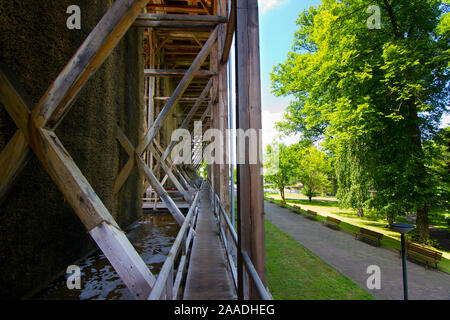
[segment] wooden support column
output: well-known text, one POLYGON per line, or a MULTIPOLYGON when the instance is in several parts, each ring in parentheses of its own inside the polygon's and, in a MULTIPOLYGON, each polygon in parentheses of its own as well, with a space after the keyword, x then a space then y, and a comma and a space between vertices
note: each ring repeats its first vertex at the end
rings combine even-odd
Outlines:
MULTIPOLYGON (((256 165, 249 162, 249 152, 245 152, 246 164, 238 164, 237 172, 238 182, 238 233, 239 237, 238 254, 238 276, 239 290, 238 295, 240 299, 261 299, 255 286, 249 282, 249 277, 245 275, 244 263, 242 259, 242 251, 247 252, 264 285, 266 281, 265 262, 265 241, 263 183, 261 154, 256 165)), ((258 0, 237 0, 236 32, 237 106, 237 129, 250 130, 260 130, 262 126, 261 112, 260 54, 259 39, 258 0)), ((242 157, 242 150, 237 150, 238 159, 242 157)), ((258 152, 262 154, 262 150, 258 147, 258 152)), ((250 146, 246 143, 247 151, 250 146)))
MULTIPOLYGON (((213 98, 214 102, 212 106, 212 129, 219 130, 219 121, 220 115, 219 106, 219 102, 217 98, 217 94, 219 89, 219 76, 217 75, 213 77, 213 98)), ((215 159, 212 165, 212 186, 215 192, 219 194, 220 190, 220 181, 219 177, 220 165, 218 164, 219 160, 217 157, 220 150, 215 150, 215 159)), ((212 49, 211 56, 211 71, 218 74, 219 70, 219 33, 221 26, 218 26, 218 40, 215 44, 212 49)), ((214 7, 215 10, 218 7, 214 7)))
MULTIPOLYGON (((225 43, 227 35, 227 24, 219 26, 218 40, 219 56, 218 97, 219 129, 223 135, 224 139, 223 138, 224 143, 219 168, 219 184, 220 188, 218 192, 219 197, 226 211, 229 212, 230 195, 229 188, 228 143, 228 138, 227 129, 229 128, 228 123, 228 77, 227 62, 222 60, 225 43)), ((222 16, 227 16, 228 10, 228 1, 220 1, 218 7, 218 14, 222 16)))

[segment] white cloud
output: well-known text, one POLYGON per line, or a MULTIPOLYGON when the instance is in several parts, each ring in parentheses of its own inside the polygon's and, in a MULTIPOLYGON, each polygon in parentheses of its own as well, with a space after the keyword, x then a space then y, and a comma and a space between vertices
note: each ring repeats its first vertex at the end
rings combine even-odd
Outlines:
POLYGON ((276 123, 282 121, 284 117, 284 112, 271 112, 262 110, 262 127, 263 145, 265 150, 266 146, 272 143, 274 138, 278 140, 278 142, 283 142, 287 145, 295 144, 299 142, 299 135, 294 135, 287 137, 286 136, 280 137, 280 133, 275 127, 276 123))
POLYGON ((272 9, 285 3, 288 0, 259 0, 259 4, 262 10, 263 15, 264 14, 268 11, 272 9))

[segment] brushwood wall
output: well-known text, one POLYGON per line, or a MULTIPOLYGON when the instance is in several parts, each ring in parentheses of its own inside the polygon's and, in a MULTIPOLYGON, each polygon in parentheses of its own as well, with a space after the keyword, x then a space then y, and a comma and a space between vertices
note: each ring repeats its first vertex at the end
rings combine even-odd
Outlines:
MULTIPOLYGON (((140 173, 135 169, 118 195, 113 196, 113 187, 116 176, 129 158, 116 139, 116 124, 120 125, 132 143, 137 145, 142 134, 143 72, 142 31, 131 28, 101 67, 82 90, 71 110, 55 131, 95 191, 122 228, 126 228, 142 215, 141 202, 142 186, 140 173)), ((17 180, 7 197, 0 206, 0 299, 12 299, 29 296, 32 292, 45 285, 69 266, 93 250, 95 245, 88 235, 84 227, 37 159, 33 157, 17 180)), ((0 61, 12 71, 30 99, 31 107, 36 104, 113 2, 104 0, 54 0, 40 1, 18 0, 3 0, 0 9, 0 61), (78 5, 81 10, 81 30, 69 30, 66 25, 69 15, 65 12, 70 5, 78 5)), ((4 148, 17 129, 4 107, 0 103, 0 151, 4 148)))

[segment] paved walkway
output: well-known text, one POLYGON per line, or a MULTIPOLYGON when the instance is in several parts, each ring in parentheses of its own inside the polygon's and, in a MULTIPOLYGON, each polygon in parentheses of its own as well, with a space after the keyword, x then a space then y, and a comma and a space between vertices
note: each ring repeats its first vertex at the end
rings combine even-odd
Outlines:
MULTIPOLYGON (((370 293, 378 299, 385 300, 403 300, 402 268, 399 254, 386 248, 373 246, 354 239, 353 235, 340 231, 334 231, 319 222, 310 220, 301 215, 295 214, 289 210, 265 201, 265 210, 266 218, 275 225, 280 228, 306 248, 327 263, 346 276, 351 279, 366 291, 370 293), (380 266, 381 272, 381 290, 368 290, 366 283, 371 274, 367 274, 367 268, 372 265, 380 266)), ((409 296, 410 300, 450 300, 450 275, 433 269, 426 270, 422 265, 407 261, 409 296)))

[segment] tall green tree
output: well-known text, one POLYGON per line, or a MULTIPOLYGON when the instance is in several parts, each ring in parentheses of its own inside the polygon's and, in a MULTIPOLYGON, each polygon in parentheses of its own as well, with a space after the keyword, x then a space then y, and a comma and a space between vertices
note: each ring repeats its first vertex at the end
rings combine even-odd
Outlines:
POLYGON ((264 159, 265 175, 264 177, 267 182, 273 183, 280 193, 283 203, 285 203, 285 187, 293 183, 296 183, 299 157, 297 150, 294 146, 289 147, 282 143, 280 145, 276 141, 272 145, 268 145, 266 150, 264 159))
POLYGON ((450 127, 442 129, 436 137, 424 143, 424 151, 426 159, 425 165, 430 173, 432 181, 436 187, 433 194, 434 198, 434 202, 436 205, 436 209, 442 212, 450 212, 450 127))
POLYGON ((312 201, 312 199, 317 192, 324 191, 330 183, 328 174, 330 171, 330 167, 325 153, 312 146, 300 151, 297 146, 293 146, 298 150, 297 153, 301 158, 298 162, 297 173, 298 181, 300 181, 303 186, 302 192, 308 197, 309 201, 312 201))
POLYGON ((360 159, 357 155, 363 156, 363 152, 355 148, 362 147, 356 143, 351 141, 348 141, 340 147, 339 156, 336 165, 336 172, 338 187, 337 197, 339 200, 341 206, 354 208, 356 210, 359 217, 364 217, 364 212, 369 199, 371 184, 370 174, 364 169, 360 159))
POLYGON ((284 133, 301 132, 306 139, 326 139, 328 145, 334 146, 336 163, 345 164, 341 173, 347 172, 348 177, 340 188, 340 195, 347 195, 347 201, 357 207, 364 203, 384 214, 392 221, 396 215, 412 211, 417 213, 417 225, 421 240, 429 238, 428 221, 428 212, 433 205, 435 188, 430 173, 425 164, 424 142, 435 136, 441 118, 449 104, 448 72, 449 56, 448 1, 425 0, 323 0, 321 5, 305 11, 299 16, 294 45, 285 62, 275 67, 272 76, 274 93, 278 95, 292 95, 296 98, 288 108, 285 121, 279 124, 284 133), (367 11, 370 5, 376 5, 380 14, 380 28, 369 28, 367 21, 373 13, 367 11), (373 189, 373 195, 366 200, 364 194, 369 187, 373 189))

